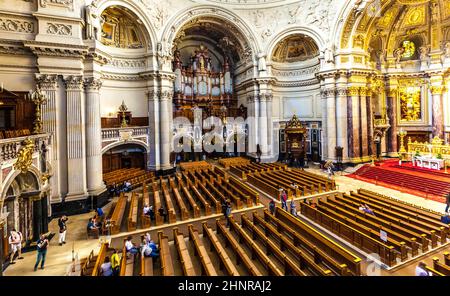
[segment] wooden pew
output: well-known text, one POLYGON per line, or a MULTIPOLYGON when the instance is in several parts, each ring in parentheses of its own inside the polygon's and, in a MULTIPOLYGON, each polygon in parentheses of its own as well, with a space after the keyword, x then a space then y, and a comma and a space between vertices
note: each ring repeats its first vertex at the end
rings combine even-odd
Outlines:
POLYGON ((169 246, 168 237, 163 234, 163 231, 159 231, 158 234, 160 252, 161 264, 161 274, 164 276, 173 276, 174 274, 173 264, 172 259, 170 252, 169 246))
POLYGON ((236 264, 239 264, 241 261, 245 265, 251 276, 261 276, 263 275, 257 268, 250 257, 246 254, 244 250, 235 239, 231 235, 222 224, 218 218, 216 221, 216 227, 217 233, 222 234, 225 238, 226 243, 224 244, 226 249, 230 244, 236 255, 236 260, 237 260, 236 264))
MULTIPOLYGON (((184 195, 188 201, 190 206, 193 211, 194 215, 194 218, 196 218, 200 217, 200 210, 198 206, 190 193, 187 187, 183 185, 181 188, 184 195)), ((208 204, 209 212, 210 214, 210 207, 208 204)), ((207 212, 206 210, 206 206, 204 204, 205 208, 205 212, 207 212)), ((207 213, 205 214, 208 215, 207 213)))
POLYGON ((238 276, 239 274, 236 268, 229 257, 225 249, 219 241, 212 229, 208 227, 207 221, 202 223, 203 231, 203 237, 209 238, 210 246, 210 252, 214 249, 220 259, 219 270, 223 270, 224 266, 229 276, 238 276))
POLYGON ((259 204, 259 193, 251 188, 247 185, 245 183, 241 182, 237 179, 233 177, 228 178, 228 182, 238 188, 242 191, 247 194, 252 198, 255 205, 259 204))
MULTIPOLYGON (((141 225, 143 229, 152 227, 151 226, 151 220, 149 215, 145 215, 142 209, 141 216, 141 225)), ((143 203, 142 201, 143 207, 148 204, 150 207, 150 199, 148 190, 144 190, 143 195, 143 203)), ((155 207, 153 210, 155 211, 155 207)))
POLYGON ((166 207, 166 211, 168 216, 168 222, 171 223, 175 223, 176 221, 176 217, 175 210, 174 206, 170 197, 170 194, 167 188, 165 183, 161 181, 162 192, 165 202, 167 209, 166 207))
POLYGON ((136 193, 133 192, 132 194, 129 211, 127 227, 129 232, 137 229, 137 223, 138 209, 138 205, 139 199, 136 193))
POLYGON ((100 248, 99 253, 98 253, 96 262, 92 271, 91 277, 92 276, 99 276, 100 274, 100 268, 103 263, 106 256, 107 251, 109 248, 109 244, 107 243, 103 243, 100 248))
MULTIPOLYGON (((193 192, 195 197, 199 200, 203 206, 205 210, 205 216, 207 216, 211 215, 211 206, 200 193, 190 182, 189 185, 189 189, 193 192)), ((221 208, 219 203, 215 202, 217 203, 214 203, 216 211, 216 213, 220 213, 221 212, 221 208)))
POLYGON ((150 257, 141 256, 140 263, 141 265, 140 276, 153 276, 153 259, 154 258, 150 257))
POLYGON ((190 218, 187 208, 177 188, 173 188, 172 191, 176 201, 180 209, 181 219, 182 220, 186 220, 190 218))
POLYGON ((121 231, 121 227, 122 221, 124 215, 127 202, 127 198, 123 193, 119 198, 113 213, 111 217, 111 234, 116 234, 120 232, 121 231))
MULTIPOLYGON (((92 275, 92 271, 91 274, 88 274, 88 270, 94 259, 94 251, 92 250, 86 259, 86 260, 83 264, 81 268, 80 275, 83 276, 92 275)), ((94 262, 94 266, 95 268, 95 264, 94 262)))
POLYGON ((188 227, 189 233, 189 237, 191 241, 194 245, 195 255, 199 256, 202 267, 202 275, 213 276, 217 276, 217 273, 206 250, 206 249, 201 241, 197 230, 194 230, 193 225, 189 223, 188 227))
MULTIPOLYGON (((382 262, 390 266, 396 265, 396 255, 394 246, 383 243, 361 232, 346 224, 346 221, 341 221, 311 207, 305 203, 301 203, 300 209, 302 214, 330 230, 344 239, 351 242, 353 245, 366 251, 379 254, 382 262)), ((276 214, 281 213, 284 217, 291 215, 279 208, 277 208, 276 214)))
POLYGON ((178 232, 178 228, 176 227, 177 228, 173 228, 173 232, 175 245, 178 252, 179 259, 182 265, 183 270, 183 274, 186 276, 196 276, 192 261, 189 254, 183 234, 182 234, 178 232))
POLYGON ((450 266, 450 253, 448 252, 444 252, 444 261, 445 265, 450 266))
POLYGON ((442 274, 446 276, 450 276, 450 266, 443 264, 439 262, 439 258, 435 257, 433 257, 433 269, 442 274))
POLYGON ((161 207, 161 200, 159 192, 157 188, 156 182, 154 182, 153 185, 153 191, 154 203, 155 221, 156 226, 162 225, 164 223, 163 218, 159 213, 158 211, 161 207))

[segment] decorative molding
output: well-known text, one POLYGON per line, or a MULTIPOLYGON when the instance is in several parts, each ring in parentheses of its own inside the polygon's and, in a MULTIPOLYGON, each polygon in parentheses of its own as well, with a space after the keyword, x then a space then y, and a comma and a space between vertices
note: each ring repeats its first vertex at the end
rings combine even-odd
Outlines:
POLYGON ((111 59, 108 63, 109 65, 120 68, 145 68, 146 66, 146 60, 144 59, 138 59, 140 60, 134 59, 135 60, 129 59, 111 59))
POLYGON ((39 56, 51 56, 68 57, 83 58, 87 55, 89 46, 79 45, 66 45, 68 44, 63 45, 55 43, 38 41, 23 41, 25 46, 31 49, 33 53, 39 56))
POLYGON ((333 98, 336 94, 336 88, 332 87, 328 87, 330 88, 326 88, 321 90, 321 94, 322 98, 333 98))
POLYGON ((173 91, 171 90, 165 90, 160 92, 160 101, 167 101, 172 99, 173 97, 173 91))
POLYGON ((40 0, 40 6, 44 8, 46 8, 48 5, 53 6, 57 6, 61 7, 68 8, 71 10, 73 10, 73 0, 40 0))
POLYGON ((150 100, 157 101, 155 100, 159 100, 157 99, 161 97, 161 91, 159 90, 150 90, 148 93, 148 99, 150 100))
POLYGON ((70 36, 72 35, 72 26, 70 25, 54 23, 47 23, 47 34, 55 35, 70 36))
POLYGON ((107 73, 103 73, 102 75, 102 79, 107 80, 129 81, 143 81, 146 79, 137 74, 135 75, 127 75, 117 74, 107 73))
POLYGON ((35 29, 35 26, 33 22, 29 20, 13 19, 9 18, 5 18, 1 15, 0 22, 0 31, 14 32, 21 33, 34 33, 35 29))
POLYGON ((302 87, 316 85, 320 82, 319 81, 317 78, 313 78, 313 79, 297 81, 291 81, 293 82, 287 81, 278 81, 278 79, 275 83, 275 86, 282 87, 302 87))
POLYGON ((434 95, 441 95, 443 94, 445 90, 445 86, 432 86, 431 85, 430 90, 433 96, 434 95))
POLYGON ((271 102, 273 99, 273 94, 271 93, 260 93, 259 96, 259 100, 262 102, 271 102))
POLYGON ((336 92, 337 96, 345 96, 345 98, 348 94, 348 89, 344 87, 340 87, 336 89, 336 92))
POLYGON ((273 69, 271 73, 275 76, 282 77, 290 77, 298 79, 299 77, 304 76, 313 75, 319 71, 320 69, 320 65, 314 65, 316 66, 308 67, 303 69, 295 70, 289 70, 273 69))
POLYGON ((347 89, 348 93, 348 95, 352 97, 356 97, 360 95, 359 94, 360 88, 358 87, 352 86, 347 89))

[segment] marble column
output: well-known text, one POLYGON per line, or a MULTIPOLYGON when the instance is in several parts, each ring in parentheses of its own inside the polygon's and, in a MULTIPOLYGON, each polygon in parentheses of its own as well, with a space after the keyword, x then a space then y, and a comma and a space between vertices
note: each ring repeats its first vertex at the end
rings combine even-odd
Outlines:
POLYGON ((360 119, 361 135, 360 139, 361 143, 361 154, 363 162, 368 160, 368 155, 369 151, 368 146, 369 148, 368 135, 368 129, 369 125, 368 123, 367 102, 367 88, 363 86, 360 90, 360 119))
POLYGON ((89 78, 84 81, 86 96, 85 104, 86 106, 86 159, 87 181, 87 190, 90 195, 96 195, 102 192, 105 187, 102 176, 102 156, 101 151, 102 147, 101 130, 100 98, 99 90, 100 90, 102 83, 99 79, 89 78))
MULTIPOLYGON (((321 92, 321 101, 322 117, 321 128, 322 126, 321 137, 321 149, 322 153, 321 154, 322 160, 328 159, 328 155, 327 136, 327 99, 324 92, 322 91, 321 92)), ((322 85, 321 88, 322 89, 322 85)))
POLYGON ((397 89, 392 87, 389 91, 387 101, 388 102, 387 107, 387 112, 389 120, 391 126, 388 132, 389 136, 388 147, 388 156, 397 156, 399 147, 397 141, 397 113, 396 109, 397 105, 397 89))
POLYGON ((348 88, 348 95, 351 103, 350 110, 351 131, 349 135, 350 140, 351 144, 351 148, 349 145, 350 154, 352 162, 359 162, 361 157, 360 140, 360 104, 359 91, 359 87, 352 86, 348 88))
POLYGON ((443 98, 442 98, 444 90, 444 86, 440 85, 432 85, 430 90, 432 95, 432 117, 433 133, 433 137, 438 137, 444 140, 444 123, 443 102, 443 98))
POLYGON ((335 147, 337 146, 336 111, 336 100, 335 96, 336 92, 334 87, 328 87, 323 90, 324 97, 326 97, 327 115, 327 120, 326 124, 327 128, 327 146, 328 150, 327 155, 328 155, 327 159, 335 161, 336 159, 335 147))
POLYGON ((273 97, 272 93, 270 93, 266 95, 266 100, 267 116, 266 114, 267 122, 267 135, 268 155, 270 157, 269 162, 273 162, 274 161, 274 157, 276 157, 275 161, 276 160, 278 159, 278 155, 275 155, 274 138, 274 126, 272 108, 273 97))
POLYGON ((367 92, 366 100, 367 112, 367 122, 368 126, 367 130, 368 134, 367 138, 368 144, 368 156, 372 156, 372 155, 376 154, 376 149, 373 137, 374 135, 374 115, 373 106, 372 99, 373 101, 372 95, 372 91, 369 89, 367 92))
POLYGON ((61 183, 63 180, 61 172, 62 153, 60 145, 62 136, 58 129, 58 123, 63 119, 59 117, 57 110, 61 108, 57 99, 58 78, 57 75, 39 75, 36 76, 36 84, 45 94, 47 98, 47 102, 41 108, 41 112, 43 127, 43 132, 51 134, 51 146, 52 144, 51 154, 49 158, 52 168, 52 178, 50 179, 51 193, 51 200, 55 202, 61 202, 62 188, 61 183))
POLYGON ((148 93, 148 107, 149 129, 149 146, 150 148, 148 152, 148 169, 155 171, 160 169, 160 141, 159 143, 160 135, 160 119, 159 98, 161 95, 160 91, 156 90, 150 90, 148 93))
POLYGON ((252 94, 247 97, 247 106, 248 114, 247 118, 248 136, 248 143, 247 154, 253 157, 256 157, 256 145, 258 142, 258 127, 259 107, 259 101, 256 95, 252 94))
POLYGON ((262 153, 262 158, 267 156, 268 154, 268 144, 267 140, 268 136, 267 113, 267 94, 262 92, 259 96, 259 119, 258 117, 259 125, 259 139, 258 143, 260 146, 262 153))
POLYGON ((170 104, 172 103, 173 93, 171 90, 165 90, 161 92, 159 106, 160 104, 160 116, 159 114, 160 124, 159 126, 160 130, 160 165, 161 163, 160 169, 165 170, 173 168, 170 162, 170 138, 171 138, 170 134, 172 131, 170 127, 170 117, 173 115, 169 113, 171 109, 170 104))
POLYGON ((85 108, 84 103, 83 80, 82 76, 67 76, 64 80, 66 85, 67 105, 67 147, 68 169, 68 192, 66 197, 66 201, 76 199, 87 196, 86 163, 86 138, 84 126, 85 126, 85 108))
POLYGON ((337 128, 336 127, 337 134, 337 146, 343 147, 343 154, 342 161, 343 163, 348 162, 348 157, 349 153, 348 146, 348 133, 347 110, 347 89, 344 87, 338 87, 336 92, 337 96, 336 103, 336 120, 337 128))

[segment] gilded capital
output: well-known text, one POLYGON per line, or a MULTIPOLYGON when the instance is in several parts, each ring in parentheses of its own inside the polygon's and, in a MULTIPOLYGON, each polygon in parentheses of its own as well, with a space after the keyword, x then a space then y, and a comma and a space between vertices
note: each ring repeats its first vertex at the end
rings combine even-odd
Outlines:
POLYGON ((359 89, 360 91, 359 87, 351 86, 353 87, 350 87, 346 90, 348 90, 348 95, 353 97, 355 96, 359 96, 359 89))
POLYGON ((445 87, 443 86, 432 86, 431 85, 430 90, 433 95, 442 95, 444 93, 445 89, 445 87))
POLYGON ((363 96, 363 97, 368 95, 368 88, 366 87, 361 87, 360 90, 360 95, 363 96))

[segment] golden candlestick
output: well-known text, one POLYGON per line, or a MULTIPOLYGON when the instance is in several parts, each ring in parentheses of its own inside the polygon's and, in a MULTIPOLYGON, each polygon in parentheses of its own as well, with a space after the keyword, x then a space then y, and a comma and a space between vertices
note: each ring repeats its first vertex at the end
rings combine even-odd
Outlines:
POLYGON ((402 154, 407 152, 404 146, 404 138, 407 134, 407 131, 402 128, 398 133, 398 134, 400 137, 400 147, 399 154, 402 154))
POLYGON ((42 133, 42 127, 41 110, 41 106, 46 104, 47 102, 47 98, 46 96, 38 86, 35 91, 29 93, 28 97, 36 106, 35 116, 36 118, 34 122, 33 134, 38 134, 42 133))
POLYGON ((371 166, 375 166, 375 160, 376 156, 374 155, 372 155, 371 160, 371 166))
POLYGON ((128 109, 124 102, 124 100, 121 105, 119 107, 119 112, 121 112, 122 116, 122 120, 121 125, 122 129, 124 127, 127 127, 126 116, 125 114, 128 109))

